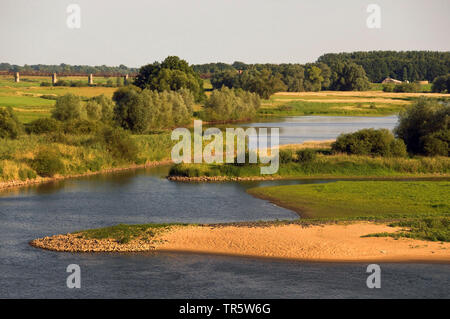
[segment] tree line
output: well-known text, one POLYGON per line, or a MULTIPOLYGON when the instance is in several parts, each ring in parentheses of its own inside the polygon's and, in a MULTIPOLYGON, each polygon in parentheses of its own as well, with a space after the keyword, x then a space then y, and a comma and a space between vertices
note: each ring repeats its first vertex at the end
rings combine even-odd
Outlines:
POLYGON ((450 52, 426 51, 374 51, 364 52, 343 53, 330 53, 320 56, 317 61, 324 63, 330 66, 340 62, 353 62, 363 67, 368 77, 371 82, 380 82, 387 77, 409 82, 425 80, 432 81, 438 76, 445 75, 450 73, 450 52))
POLYGON ((296 92, 309 91, 332 90, 368 90, 370 83, 362 67, 352 62, 338 62, 331 67, 324 63, 319 62, 302 65, 298 64, 263 64, 245 65, 239 62, 239 66, 243 69, 228 69, 224 71, 219 71, 212 74, 210 80, 214 89, 218 89, 224 86, 230 88, 237 88, 256 93, 261 97, 267 99, 274 93, 281 91, 296 92))

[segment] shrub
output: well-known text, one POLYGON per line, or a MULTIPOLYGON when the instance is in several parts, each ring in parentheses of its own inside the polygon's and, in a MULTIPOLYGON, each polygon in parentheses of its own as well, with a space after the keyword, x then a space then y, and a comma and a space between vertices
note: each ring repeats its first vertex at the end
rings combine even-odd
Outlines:
POLYGON ((58 120, 62 121, 73 120, 82 118, 84 114, 81 103, 81 99, 77 96, 72 94, 67 94, 60 97, 56 100, 55 109, 53 110, 52 117, 58 120))
POLYGON ((58 131, 60 128, 60 122, 52 118, 42 118, 35 120, 28 124, 26 128, 27 133, 30 134, 40 134, 54 132, 58 131))
POLYGON ((421 88, 420 84, 416 83, 405 83, 398 84, 394 86, 394 92, 403 92, 410 93, 417 92, 421 92, 421 88))
POLYGON ((341 134, 332 145, 333 152, 343 152, 349 154, 367 155, 388 156, 404 156, 406 152, 403 151, 405 147, 403 141, 396 139, 392 133, 386 129, 364 129, 353 133, 345 134, 341 134))
POLYGON ((28 179, 32 179, 36 178, 36 173, 32 170, 24 168, 20 168, 18 173, 19 175, 20 180, 24 181, 28 179))
POLYGON ((397 136, 404 140, 408 151, 414 154, 434 154, 438 149, 442 150, 445 144, 432 140, 437 138, 446 143, 448 149, 449 137, 450 105, 449 100, 439 101, 435 99, 423 98, 419 98, 417 102, 400 114, 399 123, 395 130, 397 136), (425 149, 425 143, 427 143, 427 149, 425 149))
POLYGON ((445 75, 437 77, 433 80, 432 87, 432 92, 443 93, 450 93, 450 74, 446 74, 448 75, 445 75))
POLYGON ((120 127, 130 130, 134 133, 143 134, 155 129, 166 128, 185 124, 191 120, 191 114, 185 101, 189 101, 185 93, 180 93, 173 91, 165 91, 161 92, 151 91, 146 89, 142 90, 133 86, 126 86, 114 91, 113 99, 116 103, 114 110, 114 119, 120 127))
POLYGON ((209 121, 222 121, 239 120, 250 119, 256 116, 256 113, 260 106, 260 97, 255 93, 251 93, 240 89, 235 90, 224 87, 219 90, 214 90, 206 102, 204 112, 202 119, 209 121))
POLYGON ((426 155, 435 156, 439 155, 442 156, 449 156, 450 132, 450 130, 442 130, 432 134, 426 135, 423 139, 424 151, 426 155))
POLYGON ((407 151, 405 143, 400 139, 395 139, 395 140, 391 142, 390 149, 390 155, 394 157, 404 157, 407 155, 407 151))
POLYGON ((289 149, 280 149, 279 152, 279 161, 281 164, 285 164, 289 163, 293 161, 293 151, 289 149))
POLYGON ((385 83, 387 84, 383 84, 383 91, 386 92, 394 92, 395 84, 391 83, 385 83))
POLYGON ((101 135, 102 141, 105 145, 108 152, 110 152, 113 157, 117 159, 122 159, 130 161, 136 161, 138 153, 138 148, 136 144, 129 134, 123 130, 109 127, 105 127, 103 130, 101 135))
POLYGON ((18 136, 22 131, 22 126, 13 112, 12 107, 7 107, 9 108, 0 108, 0 138, 7 138, 14 139, 18 137, 18 136))
POLYGON ((37 173, 41 176, 46 177, 53 177, 55 174, 64 172, 64 165, 61 160, 59 152, 52 148, 46 148, 39 151, 32 163, 32 166, 37 173))
POLYGON ((40 83, 40 86, 43 87, 48 87, 52 86, 52 83, 43 81, 43 82, 40 83))
POLYGON ((311 149, 301 149, 296 152, 297 158, 297 162, 304 162, 302 163, 310 162, 314 161, 316 159, 317 155, 315 151, 311 149))
POLYGON ((84 134, 93 134, 97 133, 102 126, 100 122, 83 119, 79 119, 75 120, 65 121, 63 128, 64 133, 69 134, 77 135, 84 134))

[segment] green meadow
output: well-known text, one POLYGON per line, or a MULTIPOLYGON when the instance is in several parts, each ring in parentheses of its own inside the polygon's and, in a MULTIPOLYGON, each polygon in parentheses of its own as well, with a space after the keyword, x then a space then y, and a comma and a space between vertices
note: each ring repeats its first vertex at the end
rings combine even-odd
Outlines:
POLYGON ((356 220, 391 221, 390 225, 404 228, 401 232, 372 234, 368 236, 406 237, 437 241, 450 241, 450 182, 446 181, 347 181, 335 182, 320 184, 278 186, 254 188, 247 190, 251 195, 268 200, 280 206, 291 209, 299 213, 302 218, 311 219, 342 221, 343 220, 356 220))

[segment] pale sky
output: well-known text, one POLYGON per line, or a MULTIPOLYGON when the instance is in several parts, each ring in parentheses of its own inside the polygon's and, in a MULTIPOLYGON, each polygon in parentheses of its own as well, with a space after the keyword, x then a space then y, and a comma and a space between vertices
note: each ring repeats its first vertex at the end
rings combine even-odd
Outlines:
POLYGON ((248 63, 298 63, 313 62, 323 53, 377 50, 427 50, 450 51, 450 0, 308 0, 129 0, 125 1, 111 0, 0 0, 0 61, 15 64, 60 64, 115 65, 124 64, 130 67, 136 67, 162 59, 169 55, 177 55, 191 63, 227 62, 240 61, 248 63), (81 27, 77 29, 68 29, 66 7, 73 2, 81 7, 81 27), (381 29, 369 29, 366 25, 367 17, 371 14, 366 12, 367 6, 373 3, 381 7, 381 29))

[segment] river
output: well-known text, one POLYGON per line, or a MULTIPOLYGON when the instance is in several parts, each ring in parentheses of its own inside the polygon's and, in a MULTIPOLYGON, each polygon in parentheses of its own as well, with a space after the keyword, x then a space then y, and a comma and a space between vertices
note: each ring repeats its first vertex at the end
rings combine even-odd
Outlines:
MULTIPOLYGON (((298 219, 294 212, 250 196, 245 192, 245 188, 263 185, 282 185, 290 183, 318 183, 331 181, 277 181, 197 184, 171 182, 165 179, 169 167, 157 167, 79 178, 0 192, 0 298, 364 298, 433 298, 448 298, 450 294, 450 266, 442 264, 404 264, 382 263, 382 289, 370 289, 366 287, 366 263, 316 263, 177 253, 59 253, 37 249, 28 245, 28 241, 39 237, 89 228, 103 227, 120 223, 185 222, 208 223, 217 222, 298 219), (81 268, 82 289, 67 289, 66 284, 66 266, 77 263, 81 268)), ((344 118, 314 117, 311 121, 295 118, 279 119, 281 139, 287 143, 301 140, 334 138, 337 134, 365 127, 393 127, 392 119, 384 118, 355 118, 339 123, 344 118), (303 128, 321 125, 326 131, 303 128), (352 127, 349 121, 357 122, 352 127)), ((269 127, 276 122, 252 123, 252 125, 269 127)))

